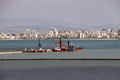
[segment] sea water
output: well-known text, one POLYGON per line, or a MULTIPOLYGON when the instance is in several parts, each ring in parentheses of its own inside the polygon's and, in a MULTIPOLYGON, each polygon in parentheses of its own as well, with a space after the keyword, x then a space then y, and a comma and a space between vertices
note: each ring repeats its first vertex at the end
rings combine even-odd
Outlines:
MULTIPOLYGON (((77 47, 78 46, 82 47, 84 49, 120 49, 120 40, 70 40, 71 44, 72 44, 77 47)), ((0 50, 20 50, 26 48, 38 48, 38 40, 0 40, 0 50)), ((41 43, 43 48, 54 48, 55 46, 55 42, 60 40, 42 40, 40 41, 41 43)), ((69 40, 62 40, 62 44, 63 42, 67 47, 67 41, 69 40)))
MULTIPOLYGON (((120 60, 10 60, 12 61, 6 60, 2 60, 4 61, 0 61, 0 80, 120 80, 120 60)), ((14 54, 0 54, 0 58, 120 58, 120 41, 118 40, 76 40, 72 40, 72 44, 77 45, 75 46, 80 46, 84 49, 82 51, 78 52, 57 53, 50 52, 48 53, 38 53, 32 54, 34 53, 14 54)), ((8 40, 2 41, 1 39, 0 44, 0 50, 21 50, 25 48, 38 48, 38 41, 36 40, 8 40)), ((44 48, 54 48, 54 42, 57 40, 41 40, 41 43, 44 48)), ((67 40, 64 40, 63 43, 67 45, 67 40)))
MULTIPOLYGON (((2 54, 1 53, 0 58, 19 58, 17 59, 22 58, 120 58, 120 40, 70 40, 71 44, 75 44, 73 45, 77 47, 79 46, 83 48, 84 49, 79 52, 60 52, 54 53, 56 52, 38 53, 34 53, 28 54, 30 53, 16 54, 2 54)), ((33 48, 38 49, 38 40, 1 40, 0 43, 0 49, 1 51, 8 50, 24 50, 24 48, 29 48, 27 49, 33 48)), ((39 41, 41 42, 43 48, 48 48, 53 49, 55 46, 55 42, 60 40, 43 40, 39 41)), ((67 40, 62 40, 62 44, 63 42, 66 46, 67 48, 67 40)))
POLYGON ((113 60, 109 61, 99 60, 29 60, 21 61, 17 60, 19 61, 0 61, 0 80, 120 80, 120 62, 119 60, 115 61, 113 60))

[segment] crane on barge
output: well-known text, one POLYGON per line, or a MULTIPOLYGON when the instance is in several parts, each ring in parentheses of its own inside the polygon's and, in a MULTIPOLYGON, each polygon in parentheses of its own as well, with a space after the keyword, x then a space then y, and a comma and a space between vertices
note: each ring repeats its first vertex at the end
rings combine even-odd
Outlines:
POLYGON ((55 42, 55 44, 59 44, 60 47, 58 47, 58 46, 51 50, 54 52, 66 52, 75 51, 79 51, 83 49, 81 47, 77 47, 77 49, 72 43, 71 45, 69 39, 68 42, 68 49, 65 45, 65 44, 62 43, 61 38, 59 38, 59 42, 55 42))

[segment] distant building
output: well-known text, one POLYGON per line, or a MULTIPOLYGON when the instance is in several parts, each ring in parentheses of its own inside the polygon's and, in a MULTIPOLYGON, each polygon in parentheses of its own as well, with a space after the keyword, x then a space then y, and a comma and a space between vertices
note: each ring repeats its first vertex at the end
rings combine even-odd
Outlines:
POLYGON ((58 31, 55 27, 52 31, 53 31, 53 34, 56 39, 58 36, 58 31))
POLYGON ((27 29, 26 30, 23 34, 24 34, 23 37, 27 39, 37 39, 38 35, 36 31, 37 30, 33 30, 27 29))

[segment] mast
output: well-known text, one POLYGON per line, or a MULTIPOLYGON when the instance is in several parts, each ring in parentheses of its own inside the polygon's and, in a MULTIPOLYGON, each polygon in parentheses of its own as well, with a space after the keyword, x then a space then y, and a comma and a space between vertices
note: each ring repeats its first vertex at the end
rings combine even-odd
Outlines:
POLYGON ((62 48, 62 43, 61 38, 59 38, 60 44, 60 48, 62 48))
POLYGON ((41 48, 42 46, 40 42, 40 38, 38 41, 38 47, 41 48))

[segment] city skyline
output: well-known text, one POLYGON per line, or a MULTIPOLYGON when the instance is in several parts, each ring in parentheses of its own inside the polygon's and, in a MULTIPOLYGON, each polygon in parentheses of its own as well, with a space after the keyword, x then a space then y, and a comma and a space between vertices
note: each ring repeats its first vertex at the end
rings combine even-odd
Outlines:
POLYGON ((27 28, 31 28, 33 26, 32 28, 35 28, 39 27, 39 29, 45 30, 49 28, 50 29, 54 27, 59 27, 59 26, 64 29, 64 27, 67 27, 67 29, 75 28, 78 29, 98 29, 106 27, 107 28, 114 28, 114 26, 115 26, 119 27, 120 23, 120 17, 119 0, 79 0, 39 0, 8 0, 1 0, 0 3, 0 30, 4 32, 18 31, 19 33, 20 29, 22 31, 21 26, 27 26, 27 28), (45 28, 46 26, 46 29, 42 29, 44 25, 44 27, 45 28), (111 27, 108 25, 114 25, 111 27), (107 27, 103 25, 107 25, 108 27, 107 27), (4 30, 7 29, 7 31, 4 30), (11 30, 12 29, 14 30, 11 30))
POLYGON ((112 40, 116 40, 120 39, 120 29, 112 29, 106 28, 108 29, 94 30, 76 30, 78 31, 70 30, 59 30, 55 28, 54 28, 50 30, 46 33, 41 33, 37 31, 34 29, 27 29, 22 32, 23 33, 16 34, 12 33, 10 34, 2 33, 1 31, 0 36, 0 40, 8 39, 13 40, 22 40, 20 39, 26 40, 33 39, 31 40, 42 39, 57 39, 61 37, 61 38, 68 39, 81 39, 85 40, 84 39, 90 40, 99 39, 97 40, 103 39, 112 40))

